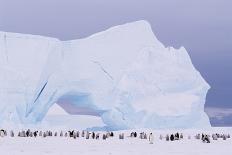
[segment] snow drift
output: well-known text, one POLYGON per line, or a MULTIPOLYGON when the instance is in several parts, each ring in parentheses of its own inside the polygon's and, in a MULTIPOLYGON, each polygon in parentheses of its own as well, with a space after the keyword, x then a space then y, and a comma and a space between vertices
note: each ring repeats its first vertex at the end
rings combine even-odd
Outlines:
POLYGON ((194 67, 186 50, 182 46, 179 50, 171 47, 164 47, 162 43, 157 40, 153 33, 150 25, 145 21, 138 21, 123 25, 117 26, 83 39, 68 41, 60 41, 57 39, 39 36, 4 32, 0 32, 0 115, 1 125, 5 122, 12 122, 18 124, 36 124, 42 121, 49 109, 53 104, 57 104, 63 108, 66 112, 72 115, 91 115, 101 117, 108 129, 148 128, 179 128, 206 127, 210 126, 209 120, 204 111, 204 105, 207 92, 210 87, 200 74, 194 67))

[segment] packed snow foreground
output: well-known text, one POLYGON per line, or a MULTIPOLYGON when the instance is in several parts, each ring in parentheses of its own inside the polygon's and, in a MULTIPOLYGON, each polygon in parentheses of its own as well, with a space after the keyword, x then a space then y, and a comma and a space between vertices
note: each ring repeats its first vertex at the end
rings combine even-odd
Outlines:
POLYGON ((77 154, 86 155, 129 155, 127 154, 136 155, 174 155, 232 155, 232 147, 231 149, 232 140, 230 137, 231 133, 231 128, 210 128, 210 130, 203 130, 189 129, 177 131, 173 130, 136 130, 126 130, 113 132, 113 136, 108 132, 94 132, 96 133, 85 131, 75 131, 71 134, 72 131, 42 131, 36 131, 32 133, 27 130, 25 131, 20 130, 19 133, 15 131, 13 136, 11 131, 7 130, 7 136, 4 136, 4 132, 0 131, 0 154, 7 155, 45 155, 79 155, 77 154), (204 140, 204 136, 210 137, 209 142, 204 140), (136 131, 137 136, 134 135, 136 131), (152 132, 152 137, 150 132, 152 132))
POLYGON ((20 124, 38 124, 43 120, 51 107, 56 104, 63 108, 69 115, 86 115, 95 116, 101 118, 107 129, 114 130, 136 128, 187 128, 210 127, 209 119, 204 110, 205 99, 207 92, 210 87, 200 74, 194 67, 188 54, 185 48, 175 49, 171 47, 166 47, 157 39, 153 33, 150 25, 145 21, 139 21, 123 25, 117 26, 83 39, 67 41, 63 41, 53 38, 24 34, 20 34, 4 32, 0 32, 0 127, 10 122, 15 125, 20 124))

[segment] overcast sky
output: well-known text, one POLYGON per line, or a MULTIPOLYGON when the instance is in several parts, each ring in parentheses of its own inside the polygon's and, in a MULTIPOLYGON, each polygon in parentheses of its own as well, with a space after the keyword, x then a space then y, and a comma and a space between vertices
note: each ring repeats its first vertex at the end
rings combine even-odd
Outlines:
POLYGON ((0 0, 0 31, 6 31, 35 34, 43 35, 58 38, 62 40, 76 39, 85 37, 92 34, 116 25, 143 19, 150 22, 154 32, 158 39, 167 46, 173 46, 177 48, 183 46, 187 49, 195 66, 206 80, 210 84, 211 88, 207 96, 206 107, 221 108, 232 108, 232 46, 232 0, 139 0, 0 0))

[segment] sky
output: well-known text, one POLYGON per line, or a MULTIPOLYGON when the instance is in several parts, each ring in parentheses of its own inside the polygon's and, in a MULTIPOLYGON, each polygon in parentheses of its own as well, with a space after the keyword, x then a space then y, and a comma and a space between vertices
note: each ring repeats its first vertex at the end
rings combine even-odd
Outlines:
POLYGON ((183 46, 187 49, 194 65, 200 72, 206 81, 210 84, 211 88, 207 95, 205 110, 211 116, 211 121, 216 125, 232 125, 232 104, 231 100, 232 92, 232 8, 232 0, 0 0, 0 31, 5 31, 23 33, 35 34, 59 38, 61 40, 66 40, 82 38, 86 37, 92 34, 106 29, 113 26, 139 20, 146 20, 150 23, 157 38, 166 46, 172 46, 176 48, 183 46))

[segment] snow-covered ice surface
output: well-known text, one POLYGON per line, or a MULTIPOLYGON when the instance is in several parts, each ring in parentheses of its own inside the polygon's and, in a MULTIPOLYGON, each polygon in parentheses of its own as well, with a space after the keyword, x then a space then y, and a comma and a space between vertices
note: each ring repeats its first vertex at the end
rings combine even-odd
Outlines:
POLYGON ((106 126, 100 117, 96 116, 86 115, 71 115, 69 114, 57 104, 54 104, 49 110, 42 122, 42 124, 38 126, 44 127, 56 129, 65 129, 63 128, 69 129, 73 129, 84 130, 88 128, 89 128, 93 129, 94 127, 103 128, 106 126))
MULTIPOLYGON (((193 135, 202 131, 192 130, 184 130, 184 139, 176 141, 167 141, 159 139, 159 134, 172 133, 177 131, 167 131, 152 131, 155 135, 154 144, 149 144, 148 140, 142 140, 138 138, 131 138, 127 137, 123 140, 119 140, 117 134, 123 132, 128 134, 132 131, 117 131, 115 138, 110 138, 104 141, 100 139, 101 140, 93 140, 91 139, 87 140, 84 138, 79 138, 75 139, 71 138, 52 137, 44 138, 39 137, 35 138, 10 138, 8 137, 0 138, 0 154, 9 155, 32 155, 30 154, 37 155, 75 155, 79 154, 84 155, 129 155, 155 155, 153 154, 161 155, 232 155, 232 139, 225 140, 220 139, 216 141, 211 140, 211 143, 203 143, 199 140, 193 139, 193 135), (187 139, 188 134, 192 136, 192 139, 187 139)), ((218 128, 214 130, 206 132, 211 133, 218 131, 220 133, 232 133, 230 128, 226 129, 218 128)))
MULTIPOLYGON (((194 67, 188 54, 184 47, 177 49, 170 47, 165 47, 155 36, 152 31, 150 24, 144 20, 113 27, 107 30, 82 39, 67 41, 63 41, 53 38, 32 35, 0 32, 0 122, 0 126, 4 127, 7 123, 12 122, 12 124, 39 124, 42 120, 51 118, 44 118, 51 107, 56 103, 71 115, 87 115, 100 117, 107 128, 117 130, 121 129, 142 128, 176 128, 209 127, 210 125, 208 117, 204 111, 205 98, 208 90, 210 87, 200 74, 194 67)), ((60 122, 62 126, 64 121, 57 117, 53 117, 55 122, 60 122)))

